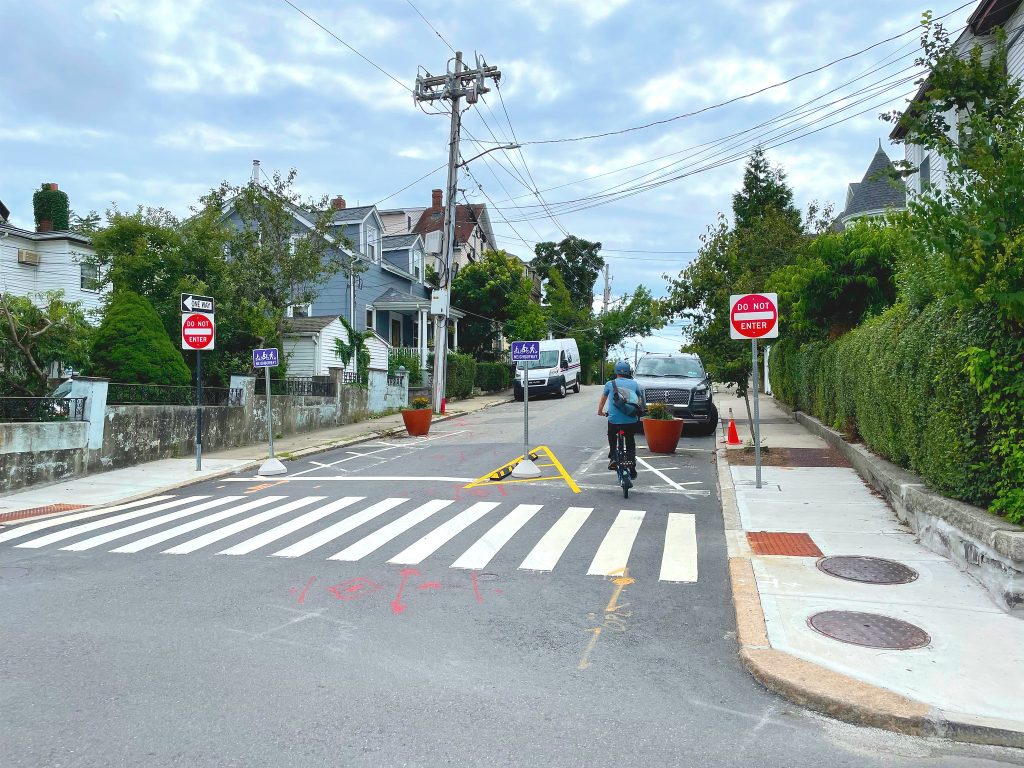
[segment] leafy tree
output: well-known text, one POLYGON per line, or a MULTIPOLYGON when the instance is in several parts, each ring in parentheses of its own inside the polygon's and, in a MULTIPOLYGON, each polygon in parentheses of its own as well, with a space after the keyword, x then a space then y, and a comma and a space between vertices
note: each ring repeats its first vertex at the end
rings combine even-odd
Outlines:
POLYGON ((91 210, 85 216, 81 216, 72 211, 70 215, 70 231, 87 236, 91 235, 99 230, 102 220, 99 214, 95 210, 91 210))
POLYGON ((594 299, 593 289, 599 273, 606 263, 600 255, 601 243, 588 241, 571 235, 563 239, 560 243, 548 242, 538 243, 535 247, 535 258, 530 262, 543 280, 549 279, 552 267, 558 269, 576 306, 582 308, 588 308, 592 306, 594 299))
POLYGON ((810 341, 828 336, 835 338, 850 330, 869 315, 878 313, 895 302, 896 290, 894 275, 898 253, 900 234, 895 228, 874 220, 854 221, 844 232, 823 234, 814 239, 792 264, 775 271, 768 284, 770 290, 778 293, 787 336, 799 341, 810 341))
POLYGON ((38 396, 46 393, 49 364, 57 362, 80 370, 87 365, 91 330, 78 302, 64 302, 62 291, 56 291, 40 295, 42 306, 38 307, 28 298, 0 293, 0 392, 19 392, 27 396, 38 396))
POLYGON ((666 310, 661 300, 655 299, 648 288, 641 285, 631 294, 625 294, 612 309, 598 317, 598 337, 601 343, 609 348, 621 344, 625 339, 636 336, 648 336, 653 330, 663 327, 666 321, 666 310))
POLYGON ((1024 204, 1024 101, 1020 82, 1008 74, 1006 35, 1002 29, 995 29, 995 44, 989 52, 976 45, 969 51, 959 51, 945 30, 926 13, 922 38, 923 54, 918 63, 928 68, 924 96, 904 112, 883 116, 899 125, 905 138, 946 161, 944 187, 932 187, 910 200, 907 222, 916 247, 914 260, 927 268, 928 286, 938 294, 949 292, 961 307, 975 316, 984 330, 984 341, 965 352, 966 369, 977 389, 995 434, 991 457, 1000 470, 992 510, 1018 522, 1024 520, 1024 204), (949 123, 949 115, 957 116, 957 131, 949 123))
POLYGON ((288 306, 314 303, 324 286, 339 272, 357 273, 366 268, 342 250, 354 247, 332 223, 334 212, 326 196, 318 200, 303 199, 294 189, 296 172, 293 168, 286 176, 276 172, 268 185, 252 183, 237 188, 225 184, 203 199, 207 214, 230 210, 237 216, 239 225, 228 243, 228 279, 240 289, 238 295, 239 312, 259 334, 256 340, 263 345, 268 339, 281 339, 285 328, 288 306), (297 216, 305 221, 301 226, 296 220, 297 216))
POLYGON ((189 369, 185 364, 180 351, 174 346, 153 306, 147 299, 132 291, 117 290, 106 308, 102 322, 94 335, 89 372, 94 375, 105 376, 118 383, 141 383, 167 385, 188 385, 191 380, 189 369))
POLYGON ((488 250, 479 260, 460 269, 452 284, 451 303, 470 314, 460 322, 459 333, 460 348, 476 355, 491 349, 495 340, 501 335, 511 339, 525 339, 540 338, 544 329, 544 317, 541 309, 531 299, 531 284, 524 274, 521 261, 503 251, 488 250))

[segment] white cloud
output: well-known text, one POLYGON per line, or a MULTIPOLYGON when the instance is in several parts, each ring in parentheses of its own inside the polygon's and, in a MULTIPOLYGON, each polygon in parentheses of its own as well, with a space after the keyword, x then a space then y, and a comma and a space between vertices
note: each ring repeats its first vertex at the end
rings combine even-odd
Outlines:
POLYGON ((568 80, 565 74, 543 61, 531 61, 520 59, 514 59, 503 63, 502 68, 503 95, 512 98, 518 98, 522 101, 531 101, 543 103, 553 102, 568 90, 568 80))
POLYGON ((603 22, 633 0, 510 0, 509 4, 531 15, 540 29, 545 32, 557 21, 564 18, 582 21, 585 26, 589 27, 603 22))
POLYGON ((206 152, 213 152, 258 147, 262 145, 261 141, 251 134, 218 127, 203 123, 199 123, 162 134, 155 139, 156 145, 177 149, 188 149, 206 152))
MULTIPOLYGON (((781 81, 786 77, 775 63, 749 56, 733 56, 705 60, 691 66, 683 67, 651 79, 637 89, 636 97, 645 111, 650 112, 681 108, 696 109, 718 102, 747 94, 781 81)), ((750 98, 775 103, 787 102, 790 93, 787 86, 780 86, 750 98)))

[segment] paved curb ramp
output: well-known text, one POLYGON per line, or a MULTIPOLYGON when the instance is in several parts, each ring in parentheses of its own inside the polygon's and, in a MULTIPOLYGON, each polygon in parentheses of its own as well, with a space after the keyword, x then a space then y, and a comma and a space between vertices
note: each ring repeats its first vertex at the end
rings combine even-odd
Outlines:
MULTIPOLYGON (((759 555, 751 550, 742 519, 733 468, 728 461, 729 450, 721 447, 718 452, 718 475, 729 557, 729 569, 736 620, 740 659, 752 676, 765 687, 801 706, 850 723, 889 730, 910 735, 939 737, 971 743, 1024 748, 1024 719, 1007 719, 955 712, 929 705, 906 695, 848 675, 810 659, 773 647, 754 564, 759 555)), ((843 608, 840 599, 817 598, 817 602, 843 608)), ((785 436, 774 442, 769 431, 768 445, 786 445, 785 436)), ((991 652, 983 645, 977 645, 975 649, 979 656, 991 652)), ((813 528, 813 515, 807 522, 813 528)), ((836 642, 836 651, 844 647, 836 642)), ((794 420, 793 427, 801 429, 794 420)), ((1009 622, 1017 621, 1007 616, 1009 622)))

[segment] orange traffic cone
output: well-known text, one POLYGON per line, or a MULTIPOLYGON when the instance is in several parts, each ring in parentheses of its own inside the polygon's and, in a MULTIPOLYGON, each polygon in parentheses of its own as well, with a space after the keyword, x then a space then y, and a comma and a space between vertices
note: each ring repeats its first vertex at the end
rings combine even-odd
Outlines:
POLYGON ((727 445, 741 445, 734 419, 730 418, 728 429, 727 445))

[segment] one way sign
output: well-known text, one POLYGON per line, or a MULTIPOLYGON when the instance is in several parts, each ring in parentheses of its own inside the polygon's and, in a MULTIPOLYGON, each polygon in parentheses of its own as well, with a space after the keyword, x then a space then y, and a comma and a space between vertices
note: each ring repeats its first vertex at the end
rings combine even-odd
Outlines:
POLYGON ((181 313, 191 313, 214 314, 215 310, 214 298, 210 297, 184 293, 181 296, 181 313))

